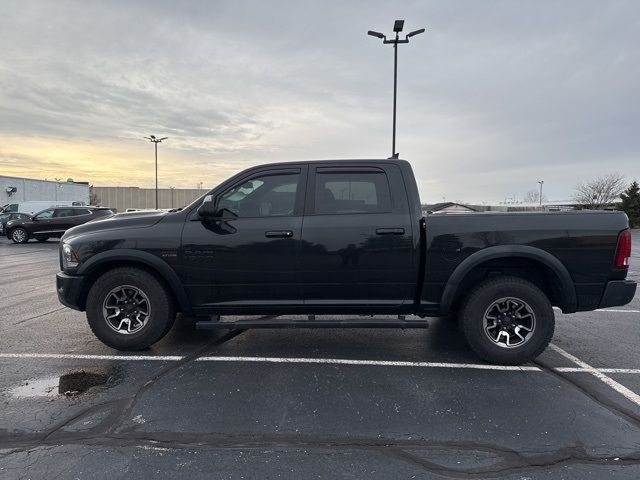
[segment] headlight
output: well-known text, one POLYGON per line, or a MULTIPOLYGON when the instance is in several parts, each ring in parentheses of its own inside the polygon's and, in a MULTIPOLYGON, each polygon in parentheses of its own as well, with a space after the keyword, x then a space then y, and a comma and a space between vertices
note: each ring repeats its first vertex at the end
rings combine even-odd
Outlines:
POLYGON ((69 244, 63 243, 62 248, 62 255, 63 267, 64 269, 71 268, 75 268, 79 265, 79 261, 76 255, 72 248, 69 244))

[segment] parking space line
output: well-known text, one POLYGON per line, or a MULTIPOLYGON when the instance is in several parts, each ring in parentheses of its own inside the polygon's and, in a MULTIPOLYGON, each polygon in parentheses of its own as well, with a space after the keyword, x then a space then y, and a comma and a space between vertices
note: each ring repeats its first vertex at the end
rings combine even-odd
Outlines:
MULTIPOLYGON (((610 309, 606 308, 608 309, 597 309, 593 311, 600 312, 621 313, 640 313, 640 310, 630 309, 610 309)), ((554 310, 558 312, 562 313, 561 309, 558 307, 553 307, 554 310)))
POLYGON ((434 368, 471 369, 488 370, 525 371, 541 371, 538 367, 530 366, 509 366, 482 364, 429 362, 393 361, 321 358, 271 357, 264 357, 242 356, 235 357, 227 356, 209 356, 207 357, 200 357, 195 361, 212 362, 249 362, 272 363, 302 363, 325 364, 361 365, 376 366, 392 366, 411 367, 434 368))
POLYGON ((640 396, 623 385, 617 382, 607 375, 601 370, 595 368, 554 344, 549 344, 549 348, 550 348, 569 360, 583 368, 583 371, 591 374, 606 384, 632 402, 639 406, 640 406, 640 396))
MULTIPOLYGON (((221 362, 250 362, 273 363, 299 363, 360 365, 381 366, 395 366, 437 368, 471 369, 488 370, 524 371, 542 371, 536 366, 505 366, 485 364, 452 363, 432 362, 390 361, 341 359, 327 358, 267 357, 239 356, 207 356, 196 359, 196 361, 221 362)), ((15 359, 58 359, 132 361, 182 361, 186 356, 124 355, 63 354, 31 353, 0 353, 0 358, 15 359)))
POLYGON ((604 312, 623 313, 640 313, 640 310, 635 310, 617 309, 597 309, 596 311, 600 312, 604 312))
POLYGON ((80 354, 68 354, 24 353, 0 353, 0 358, 33 359, 69 359, 92 360, 139 361, 179 361, 185 358, 184 356, 166 356, 144 355, 102 355, 80 354))
MULTIPOLYGON (((440 362, 395 361, 299 357, 268 357, 246 356, 206 356, 195 359, 199 362, 234 362, 283 363, 334 364, 372 366, 394 366, 403 367, 459 369, 510 371, 535 372, 543 371, 537 366, 504 366, 500 365, 440 362)), ((78 360, 125 361, 162 361, 175 362, 183 360, 186 356, 174 355, 112 355, 78 354, 26 353, 0 353, 0 359, 45 359, 78 360)), ((555 371, 565 373, 587 373, 594 374, 594 371, 603 373, 624 374, 640 374, 640 369, 626 368, 595 368, 583 362, 580 367, 551 367, 555 371)), ((577 359, 553 344, 549 346, 575 363, 577 359)))
MULTIPOLYGON (((604 373, 625 374, 640 374, 640 369, 616 368, 598 368, 599 371, 604 373)), ((585 369, 581 367, 552 367, 552 369, 558 372, 569 373, 576 373, 583 372, 590 373, 590 371, 585 369)))

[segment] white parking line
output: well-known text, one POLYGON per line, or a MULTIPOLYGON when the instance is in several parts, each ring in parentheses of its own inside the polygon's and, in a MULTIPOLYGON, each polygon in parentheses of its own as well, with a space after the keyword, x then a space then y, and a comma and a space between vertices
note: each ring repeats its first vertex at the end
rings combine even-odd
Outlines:
POLYGON ((600 312, 604 312, 623 313, 640 313, 640 310, 635 310, 617 309, 597 309, 596 311, 600 312))
MULTIPOLYGON (((593 311, 601 312, 622 313, 640 313, 640 310, 630 309, 611 309, 605 308, 607 309, 597 309, 593 311)), ((561 309, 558 307, 553 307, 553 309, 561 313, 561 309)), ((587 312, 579 312, 582 313, 589 313, 587 312)))
MULTIPOLYGON (((361 360, 324 358, 269 357, 237 356, 206 356, 195 359, 197 361, 220 362, 250 362, 273 363, 296 363, 362 365, 381 366, 395 366, 433 368, 476 369, 483 370, 530 371, 540 371, 539 367, 529 366, 505 366, 482 364, 396 361, 361 360)), ((62 354, 30 353, 0 353, 0 358, 17 359, 63 359, 126 361, 182 361, 186 356, 123 355, 62 354)))
POLYGON ((428 362, 394 361, 370 360, 337 359, 329 358, 307 358, 285 357, 264 357, 242 356, 238 357, 216 356, 210 356, 208 357, 200 357, 196 361, 221 362, 249 362, 272 363, 291 363, 334 364, 357 365, 380 366, 418 367, 427 368, 443 368, 466 369, 493 370, 520 371, 540 371, 539 367, 527 366, 507 366, 482 364, 428 362))
MULTIPOLYGON (((427 368, 471 369, 480 370, 536 372, 543 371, 537 366, 505 366, 499 365, 441 362, 426 362, 344 359, 328 358, 233 356, 204 356, 194 360, 198 362, 240 362, 316 364, 332 364, 374 366, 387 366, 427 368)), ((163 361, 174 362, 183 360, 187 356, 169 355, 164 356, 156 355, 111 355, 75 354, 20 353, 0 353, 0 359, 49 359, 72 360, 131 361, 163 361)), ((594 375, 621 393, 629 398, 623 391, 628 391, 640 401, 640 397, 608 377, 603 373, 626 374, 640 374, 640 369, 624 368, 602 368, 596 369, 553 344, 548 347, 554 350, 580 366, 576 367, 556 367, 552 369, 558 372, 567 373, 588 373, 594 375), (605 376, 608 380, 601 378, 605 376)))
MULTIPOLYGON (((625 374, 640 374, 640 369, 614 368, 598 368, 599 371, 604 373, 625 374)), ((590 371, 586 369, 579 367, 556 367, 551 369, 559 372, 570 373, 576 373, 583 372, 590 373, 590 371)))
POLYGON ((144 355, 101 355, 79 354, 68 354, 24 353, 0 353, 0 358, 42 359, 72 359, 93 360, 138 361, 179 361, 185 358, 184 356, 166 356, 144 355))
POLYGON ((591 374, 637 405, 640 406, 640 396, 623 385, 617 382, 607 375, 601 370, 595 368, 559 347, 554 344, 549 344, 549 347, 558 353, 581 367, 586 372, 591 374))

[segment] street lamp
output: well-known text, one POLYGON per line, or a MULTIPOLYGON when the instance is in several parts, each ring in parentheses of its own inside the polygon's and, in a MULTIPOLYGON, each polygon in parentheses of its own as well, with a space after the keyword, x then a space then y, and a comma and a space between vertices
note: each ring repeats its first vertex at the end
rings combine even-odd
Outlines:
POLYGON ((538 181, 536 182, 540 184, 539 199, 539 205, 542 206, 542 190, 544 182, 543 180, 540 181, 538 181))
POLYGON ((165 137, 158 139, 153 135, 148 135, 150 136, 144 138, 149 140, 150 142, 154 143, 155 151, 155 209, 158 210, 158 171, 157 154, 157 150, 158 144, 169 137, 165 137))
POLYGON ((409 43, 409 38, 425 32, 425 28, 413 31, 406 35, 405 39, 401 40, 398 33, 402 32, 404 24, 404 20, 395 20, 394 25, 395 39, 388 40, 384 34, 374 31, 368 31, 368 35, 382 39, 384 44, 392 44, 394 49, 394 84, 393 107, 393 120, 392 143, 392 156, 389 158, 398 158, 399 154, 395 150, 396 128, 396 114, 397 92, 397 60, 398 44, 403 43, 409 43))

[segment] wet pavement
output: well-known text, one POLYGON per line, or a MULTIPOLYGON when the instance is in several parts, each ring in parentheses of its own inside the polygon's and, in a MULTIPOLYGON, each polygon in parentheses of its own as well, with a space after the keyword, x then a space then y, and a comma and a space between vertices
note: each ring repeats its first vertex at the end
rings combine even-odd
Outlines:
MULTIPOLYGON (((556 332, 551 347, 534 362, 521 368, 493 367, 481 361, 463 344, 455 323, 449 319, 432 319, 428 330, 350 329, 251 330, 242 332, 195 331, 189 321, 179 321, 163 340, 146 351, 126 354, 109 349, 92 336, 83 314, 61 307, 56 298, 54 276, 58 269, 57 241, 14 245, 0 238, 0 373, 0 478, 110 478, 205 478, 228 479, 277 478, 388 478, 640 479, 640 295, 624 307, 570 315, 557 314, 556 332), (59 377, 70 374, 81 383, 69 383, 59 392, 59 377), (84 392, 78 387, 91 380, 101 380, 84 392)), ((640 231, 635 231, 630 276, 640 280, 640 231)))

